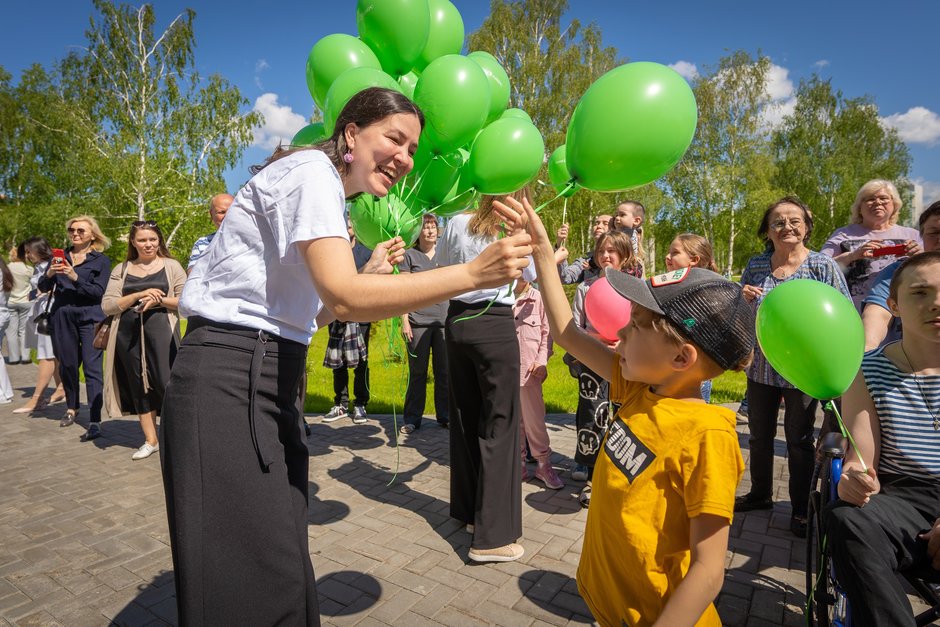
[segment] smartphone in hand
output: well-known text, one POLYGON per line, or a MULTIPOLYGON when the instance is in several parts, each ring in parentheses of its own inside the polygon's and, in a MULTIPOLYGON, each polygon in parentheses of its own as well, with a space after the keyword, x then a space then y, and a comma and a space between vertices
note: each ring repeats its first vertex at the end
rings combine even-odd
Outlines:
POLYGON ((905 244, 899 244, 895 245, 883 246, 872 250, 872 256, 877 257, 892 255, 897 256, 902 256, 906 254, 907 249, 905 244))
POLYGON ((63 249, 57 248, 52 248, 52 264, 63 264, 65 261, 65 254, 63 249))

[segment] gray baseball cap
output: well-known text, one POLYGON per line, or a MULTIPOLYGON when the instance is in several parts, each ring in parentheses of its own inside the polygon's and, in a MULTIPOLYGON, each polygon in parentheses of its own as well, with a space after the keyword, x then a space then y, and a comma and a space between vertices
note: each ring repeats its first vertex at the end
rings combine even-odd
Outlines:
POLYGON ((700 268, 685 268, 651 277, 645 281, 613 269, 607 271, 606 278, 615 291, 629 300, 665 317, 679 332, 697 345, 723 368, 733 369, 752 352, 755 344, 755 318, 753 308, 743 297, 741 286, 712 271, 700 268))

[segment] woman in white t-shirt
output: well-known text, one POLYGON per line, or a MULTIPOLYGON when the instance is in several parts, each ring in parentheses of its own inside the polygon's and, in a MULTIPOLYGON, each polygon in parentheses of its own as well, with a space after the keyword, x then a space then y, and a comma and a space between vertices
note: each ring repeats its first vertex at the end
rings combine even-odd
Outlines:
MULTIPOLYGON (((356 272, 344 219, 345 201, 362 193, 382 196, 411 169, 424 118, 415 105, 400 93, 374 87, 354 95, 338 117, 332 137, 310 148, 278 150, 237 194, 205 258, 193 268, 180 300, 179 312, 190 320, 165 395, 160 445, 180 624, 319 624, 315 578, 309 556, 307 529, 308 451, 304 437, 299 396, 308 343, 319 325, 316 316, 324 308, 342 320, 371 321, 402 314, 469 290, 501 285, 520 275, 530 251, 527 237, 502 239, 469 264, 396 277, 356 272)), ((402 241, 397 237, 378 246, 378 263, 366 264, 371 272, 389 272, 402 256, 402 241)))

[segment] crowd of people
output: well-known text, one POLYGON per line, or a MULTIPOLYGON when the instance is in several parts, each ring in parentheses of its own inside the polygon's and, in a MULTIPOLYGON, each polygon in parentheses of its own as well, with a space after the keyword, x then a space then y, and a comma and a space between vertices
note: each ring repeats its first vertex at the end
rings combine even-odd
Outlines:
POLYGON ((0 265, 0 335, 6 335, 8 359, 0 365, 0 403, 13 402, 7 368, 38 360, 36 391, 15 413, 38 412, 64 399, 61 427, 74 425, 80 406, 80 368, 84 376, 89 425, 82 439, 100 438, 102 416, 137 415, 144 439, 133 460, 161 454, 180 623, 320 623, 307 531, 308 454, 303 407, 308 346, 318 328, 330 328, 323 364, 333 372, 334 402, 321 420, 367 422, 369 322, 398 316, 408 351, 409 380, 400 434, 407 437, 423 426, 429 364, 433 369, 435 418, 450 440, 450 513, 470 535, 469 559, 476 562, 509 562, 523 557, 521 483, 534 478, 553 491, 566 485, 552 459, 542 388, 554 343, 562 347, 570 374, 578 380, 577 442, 570 474, 588 514, 578 578, 579 591, 601 624, 719 624, 713 601, 721 587, 733 512, 773 508, 773 444, 783 403, 792 533, 805 536, 818 401, 795 388, 773 369, 755 342, 755 312, 770 290, 790 280, 809 279, 829 284, 854 302, 863 317, 868 353, 842 408, 859 448, 849 454, 839 500, 825 515, 840 572, 867 573, 845 587, 859 619, 905 625, 906 598, 885 573, 940 563, 940 201, 924 210, 917 230, 896 225, 902 202, 893 183, 877 179, 862 185, 852 209, 853 224, 836 230, 818 253, 807 246, 814 227, 812 210, 797 198, 785 196, 766 207, 756 234, 766 249, 749 260, 738 283, 718 274, 711 244, 699 234, 679 233, 669 246, 664 273, 647 277, 643 241, 644 205, 630 199, 592 220, 593 249, 569 262, 567 223, 550 238, 524 190, 501 196, 484 196, 473 210, 448 219, 442 231, 436 216, 425 216, 416 246, 406 249, 398 236, 369 249, 358 242, 345 214, 346 201, 363 193, 382 196, 410 170, 424 120, 421 110, 398 92, 373 87, 354 96, 339 115, 332 136, 311 147, 278 149, 236 195, 213 196, 208 207, 217 231, 197 241, 185 268, 170 255, 159 224, 145 219, 131 223, 125 259, 113 266, 104 252, 111 244, 91 215, 75 216, 66 225, 68 248, 56 249, 40 236, 25 240, 0 265), (746 468, 739 448, 734 411, 708 402, 713 379, 728 370, 746 372, 751 490, 736 498, 736 488, 746 468), (633 306, 630 321, 613 339, 600 336, 585 311, 587 292, 602 277, 633 306), (570 303, 562 285, 578 284, 570 303))

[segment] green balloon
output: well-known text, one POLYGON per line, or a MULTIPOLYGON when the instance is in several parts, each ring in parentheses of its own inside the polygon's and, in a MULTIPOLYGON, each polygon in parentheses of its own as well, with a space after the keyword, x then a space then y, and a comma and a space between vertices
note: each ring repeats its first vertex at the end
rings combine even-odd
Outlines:
POLYGON ((309 92, 320 110, 325 110, 326 96, 330 86, 340 75, 350 69, 358 67, 370 67, 376 69, 382 68, 374 52, 361 39, 345 34, 331 34, 319 40, 311 49, 306 64, 306 80, 309 92))
POLYGON ((470 182, 481 194, 496 195, 507 194, 521 189, 538 174, 544 159, 544 144, 541 134, 535 126, 524 120, 516 118, 505 118, 494 121, 482 130, 471 147, 469 161, 467 165, 470 182))
POLYGON ((500 115, 500 119, 510 118, 521 119, 528 121, 529 123, 533 123, 531 116, 523 110, 518 108, 508 108, 500 115))
POLYGON ((434 60, 448 54, 459 54, 463 46, 464 34, 464 26, 462 18, 456 7, 448 0, 429 0, 430 18, 430 27, 426 45, 415 63, 415 68, 421 71, 434 60))
POLYGON ((401 88, 401 90, 408 98, 413 100, 415 87, 419 76, 413 71, 399 77, 398 82, 401 88))
POLYGON ((604 192, 621 191, 641 186, 656 180, 678 163, 691 143, 697 123, 697 110, 693 92, 684 78, 666 66, 649 62, 637 62, 619 66, 597 79, 581 98, 572 115, 567 132, 567 163, 569 170, 581 185, 591 190, 604 192))
MULTIPOLYGON (((550 156, 548 162, 548 171, 549 181, 558 193, 560 193, 567 188, 572 178, 568 170, 566 163, 566 147, 563 143, 550 156)), ((563 194, 564 197, 570 197, 581 187, 576 184, 563 194)))
POLYGON ((460 175, 460 171, 469 158, 469 153, 461 148, 447 156, 438 155, 433 158, 422 171, 411 174, 416 182, 415 194, 419 200, 432 207, 442 203, 453 197, 452 193, 460 175))
POLYGON ((333 82, 327 94, 324 115, 324 128, 327 135, 332 136, 336 120, 350 99, 359 92, 370 87, 382 87, 401 92, 401 88, 397 81, 380 69, 368 68, 354 68, 344 73, 333 82))
POLYGON ((413 67, 424 49, 429 37, 430 23, 430 10, 428 0, 357 0, 356 21, 359 34, 363 41, 374 51, 384 70, 391 75, 397 77, 408 73, 413 67))
POLYGON ((760 348, 773 368, 790 383, 805 393, 817 399, 826 400, 841 396, 849 387, 859 370, 864 350, 864 331, 860 317, 851 300, 830 285, 810 279, 799 279, 783 283, 769 292, 758 307, 756 318, 756 332, 760 348))
POLYGON ((426 121, 424 135, 438 153, 446 154, 470 142, 485 123, 490 103, 490 88, 485 74, 478 64, 461 55, 445 55, 431 62, 420 76, 415 89, 414 100, 424 113, 426 121))
POLYGON ((381 199, 368 194, 361 194, 350 207, 349 217, 357 240, 372 250, 380 243, 400 235, 408 246, 412 245, 420 232, 422 221, 420 212, 416 215, 404 201, 395 193, 391 193, 381 199))
POLYGON ((300 129, 294 136, 290 142, 292 146, 307 146, 315 144, 327 138, 328 136, 325 131, 324 126, 322 122, 317 122, 306 126, 300 129))
MULTIPOLYGON (((492 54, 484 51, 475 51, 466 56, 480 65, 486 75, 491 88, 491 95, 489 112, 487 118, 487 124, 499 118, 508 107, 510 95, 510 83, 507 73, 492 54)), ((526 116, 531 123, 531 118, 526 116)))

